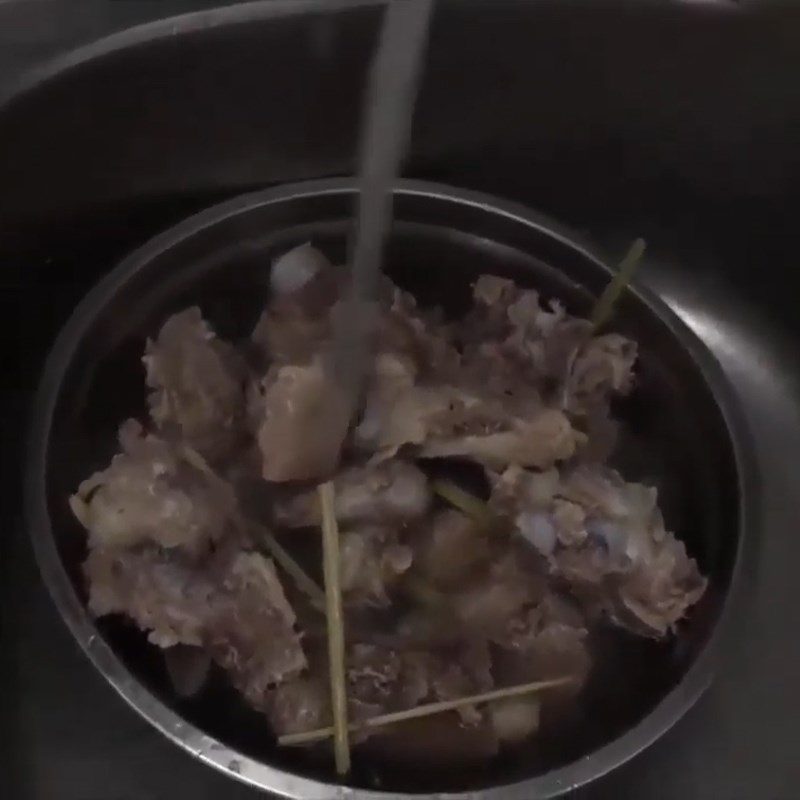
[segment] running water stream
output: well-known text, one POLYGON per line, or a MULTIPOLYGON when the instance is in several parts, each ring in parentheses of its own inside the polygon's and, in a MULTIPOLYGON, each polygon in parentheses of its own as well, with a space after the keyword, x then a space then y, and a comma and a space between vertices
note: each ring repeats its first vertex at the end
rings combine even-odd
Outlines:
POLYGON ((333 363, 337 384, 343 389, 351 415, 359 399, 370 349, 369 345, 385 240, 392 223, 393 207, 393 189, 409 140, 414 107, 434 0, 389 0, 384 15, 380 39, 372 66, 365 98, 360 147, 359 184, 355 233, 350 247, 351 283, 335 324, 333 363))

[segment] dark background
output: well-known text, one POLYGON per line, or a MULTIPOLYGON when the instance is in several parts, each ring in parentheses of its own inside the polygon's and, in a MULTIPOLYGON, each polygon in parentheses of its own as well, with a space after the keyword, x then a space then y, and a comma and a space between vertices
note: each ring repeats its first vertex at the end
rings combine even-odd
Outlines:
MULTIPOLYGON (((628 765, 575 795, 582 800, 623 798, 789 800, 799 793, 800 625, 795 577, 800 563, 799 392, 798 180, 800 171, 800 7, 774 3, 439 0, 407 173, 513 197, 585 232, 615 256, 638 234, 652 244, 643 278, 661 293, 718 355, 742 403, 755 440, 752 457, 761 478, 764 500, 751 534, 756 542, 738 638, 709 693, 667 736, 628 765)), ((41 361, 60 324, 89 285, 127 251, 194 210, 244 190, 288 180, 352 172, 360 94, 379 11, 379 2, 272 0, 219 10, 214 2, 99 0, 48 2, 0 2, 0 297, 12 330, 4 357, 0 671, 0 784, 13 800, 154 800, 173 796, 255 798, 258 794, 198 764, 154 732, 107 687, 75 646, 41 586, 17 511, 21 431, 41 361), (137 30, 135 25, 199 9, 207 10, 137 30)))

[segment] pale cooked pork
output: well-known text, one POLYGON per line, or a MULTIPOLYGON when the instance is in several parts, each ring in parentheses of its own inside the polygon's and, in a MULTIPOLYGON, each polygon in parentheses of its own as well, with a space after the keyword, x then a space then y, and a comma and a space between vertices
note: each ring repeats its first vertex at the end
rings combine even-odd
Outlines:
POLYGON ((297 633, 294 629, 295 615, 285 596, 273 564, 258 553, 241 551, 217 553, 200 563, 178 552, 169 552, 149 545, 133 549, 122 550, 99 548, 91 551, 84 567, 89 586, 89 608, 95 615, 126 614, 147 634, 150 641, 164 648, 180 644, 203 647, 230 674, 233 681, 250 698, 259 697, 275 684, 297 675, 306 667, 306 659, 297 633))
POLYGON ((666 529, 657 504, 657 491, 652 487, 624 481, 619 474, 609 468, 580 466, 560 474, 555 470, 537 474, 511 468, 496 479, 493 500, 494 506, 511 520, 519 532, 548 562, 550 572, 568 583, 590 613, 604 613, 616 623, 637 633, 659 637, 670 631, 703 594, 706 584, 694 560, 687 555, 685 545, 666 529))
POLYGON ((82 483, 70 501, 73 511, 87 529, 90 547, 122 548, 149 542, 168 548, 182 547, 191 550, 201 550, 230 531, 236 508, 235 498, 194 465, 182 445, 168 442, 153 434, 146 434, 139 423, 129 419, 120 429, 121 452, 114 457, 106 469, 96 472, 82 483))
POLYGON ((146 381, 149 388, 148 403, 153 423, 168 435, 175 434, 206 457, 212 459, 229 454, 241 440, 245 409, 244 394, 245 370, 239 355, 231 345, 218 338, 196 306, 167 318, 155 340, 148 340, 143 361, 146 368, 146 381))

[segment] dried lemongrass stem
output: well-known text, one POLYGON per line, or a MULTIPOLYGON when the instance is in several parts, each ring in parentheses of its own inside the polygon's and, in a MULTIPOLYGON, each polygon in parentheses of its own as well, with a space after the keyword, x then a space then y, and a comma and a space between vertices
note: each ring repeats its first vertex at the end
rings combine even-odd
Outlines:
MULTIPOLYGON (((324 613, 326 601, 324 592, 299 564, 279 543, 272 533, 263 526, 249 519, 239 512, 236 516, 239 525, 249 531, 255 541, 263 546, 303 593, 307 596, 314 607, 324 613)), ((216 473, 201 454, 184 443, 182 447, 182 455, 187 462, 206 475, 224 491, 235 497, 235 491, 229 482, 216 473)))
POLYGON ((616 304, 629 283, 645 252, 646 244, 642 238, 638 238, 631 245, 627 253, 620 264, 617 272, 606 287, 594 306, 590 319, 592 326, 595 331, 604 325, 610 318, 616 304))
POLYGON ((457 509, 483 526, 491 527, 496 520, 494 515, 485 502, 448 480, 433 480, 432 485, 433 491, 457 509))
MULTIPOLYGON (((475 705, 527 694, 564 685, 574 681, 572 676, 558 678, 518 685, 458 699, 435 702, 422 705, 402 711, 388 713, 350 724, 347 729, 352 732, 378 727, 445 712, 471 705, 475 705)), ((282 745, 302 745, 327 738, 335 732, 332 726, 295 734, 289 734, 279 737, 278 742, 282 745)))
POLYGON ((306 595, 314 608, 325 614, 326 600, 324 592, 299 564, 280 544, 271 532, 259 525, 251 524, 258 540, 280 566, 295 583, 298 589, 306 595))
POLYGON ((340 563, 339 532, 334 510, 335 506, 334 488, 331 481, 318 486, 322 518, 323 554, 323 564, 326 602, 329 664, 331 688, 331 703, 333 718, 334 755, 337 772, 342 775, 350 771, 349 735, 348 731, 345 663, 344 626, 340 580, 340 563))

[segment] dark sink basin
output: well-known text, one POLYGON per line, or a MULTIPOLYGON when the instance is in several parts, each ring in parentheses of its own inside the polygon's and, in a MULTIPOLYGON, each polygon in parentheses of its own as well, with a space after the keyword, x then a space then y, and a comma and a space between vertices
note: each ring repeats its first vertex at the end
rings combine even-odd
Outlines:
MULTIPOLYGON (((639 279, 656 292, 715 354, 753 432, 747 463, 757 475, 762 502, 755 510, 742 561, 745 600, 735 612, 734 641, 709 692, 661 740, 629 763, 573 793, 580 800, 653 797, 675 800, 793 798, 800 775, 793 728, 800 697, 800 611, 796 589, 800 548, 796 456, 800 448, 800 371, 797 358, 796 262, 800 239, 796 216, 800 170, 795 132, 800 124, 800 19, 796 4, 750 0, 541 0, 439 0, 406 175, 492 192, 561 218, 617 256, 636 235, 648 239, 648 261, 639 279)), ((0 302, 12 329, 3 396, 4 520, 0 674, 11 701, 0 722, 0 774, 11 796, 35 800, 116 800, 189 794, 197 800, 250 800, 261 794, 185 755, 120 702, 68 635, 39 578, 16 502, 24 425, 45 355, 80 298, 126 254, 196 211, 250 190, 295 180, 352 173, 361 88, 380 10, 380 0, 269 0, 231 4, 222 0, 82 0, 79 11, 72 0, 0 2, 0 302)), ((159 691, 157 674, 120 651, 153 693, 159 691)), ((672 677, 656 674, 652 698, 666 691, 672 677)))

